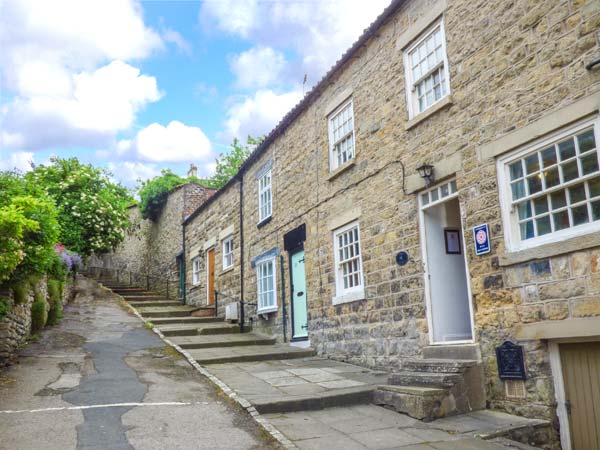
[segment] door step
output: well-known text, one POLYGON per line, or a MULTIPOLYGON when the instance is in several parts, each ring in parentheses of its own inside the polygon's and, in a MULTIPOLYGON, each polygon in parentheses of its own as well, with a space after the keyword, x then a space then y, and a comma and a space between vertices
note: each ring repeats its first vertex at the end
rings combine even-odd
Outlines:
POLYGON ((403 413, 420 420, 429 421, 446 416, 450 412, 454 409, 454 403, 447 389, 434 388, 430 387, 406 386, 383 385, 378 387, 373 394, 373 403, 377 405, 385 406, 394 410, 399 413, 403 413))
POLYGON ((255 334, 256 333, 250 333, 238 334, 240 333, 226 336, 220 335, 203 335, 174 337, 170 340, 184 349, 200 349, 205 348, 246 346, 255 345, 272 345, 276 343, 276 339, 255 334))

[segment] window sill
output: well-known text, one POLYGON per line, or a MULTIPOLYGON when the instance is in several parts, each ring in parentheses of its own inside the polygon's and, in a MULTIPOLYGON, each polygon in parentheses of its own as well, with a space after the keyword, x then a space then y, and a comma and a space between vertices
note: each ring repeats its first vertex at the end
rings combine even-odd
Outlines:
POLYGON ((448 95, 421 113, 415 116, 407 122, 405 123, 404 127, 406 131, 407 131, 414 127, 434 114, 448 106, 453 104, 453 100, 451 95, 448 95))
POLYGON ((261 315, 263 314, 267 314, 275 312, 277 312, 278 308, 278 306, 273 306, 269 307, 266 307, 261 309, 257 309, 257 314, 261 315))
POLYGON ((538 259, 542 259, 568 253, 595 247, 600 247, 600 232, 595 232, 584 235, 568 238, 564 240, 542 244, 538 246, 498 255, 499 266, 509 266, 538 259))
POLYGON ((361 290, 338 296, 332 297, 332 303, 334 306, 337 305, 366 299, 364 289, 361 290))
POLYGON ((330 173, 327 178, 327 181, 331 181, 336 178, 341 174, 345 172, 355 166, 355 158, 352 158, 350 161, 346 162, 343 166, 339 167, 330 173))
POLYGON ((227 273, 233 271, 234 267, 234 265, 228 267, 223 269, 219 274, 220 275, 226 274, 227 273))
POLYGON ((266 225, 272 220, 272 216, 269 216, 261 221, 257 224, 257 228, 260 228, 266 225))

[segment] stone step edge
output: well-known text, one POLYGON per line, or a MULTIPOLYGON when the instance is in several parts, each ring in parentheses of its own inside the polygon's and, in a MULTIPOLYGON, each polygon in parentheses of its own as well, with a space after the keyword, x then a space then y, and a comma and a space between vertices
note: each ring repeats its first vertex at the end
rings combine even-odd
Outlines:
POLYGON ((313 349, 308 349, 304 351, 289 352, 281 351, 270 353, 264 353, 244 355, 238 355, 198 359, 192 355, 193 358, 200 364, 206 365, 223 364, 242 362, 255 362, 264 361, 281 360, 296 359, 314 356, 317 352, 313 349))
POLYGON ((403 385, 378 385, 376 390, 380 390, 403 394, 419 396, 435 396, 447 394, 448 390, 443 388, 421 386, 403 385))
MULTIPOLYGON (((252 339, 246 340, 224 341, 207 342, 189 343, 185 343, 181 342, 177 344, 182 348, 188 350, 202 349, 222 347, 223 348, 235 347, 244 346, 263 346, 274 345, 277 341, 273 338, 271 339, 252 339)), ((177 335, 172 337, 177 338, 177 335)))

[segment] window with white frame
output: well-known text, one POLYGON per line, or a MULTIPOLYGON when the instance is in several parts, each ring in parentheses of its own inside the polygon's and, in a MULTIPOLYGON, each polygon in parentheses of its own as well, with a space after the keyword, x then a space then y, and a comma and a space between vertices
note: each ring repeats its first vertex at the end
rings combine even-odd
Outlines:
POLYGON ((411 118, 424 111, 449 94, 449 75, 443 22, 441 18, 404 52, 404 58, 406 77, 406 84, 409 115, 411 118))
POLYGON ((355 153, 354 149, 355 145, 354 130, 353 103, 351 98, 337 109, 329 118, 329 132, 330 154, 330 168, 332 171, 342 166, 349 161, 354 158, 355 153))
POLYGON ((517 250, 590 232, 600 230, 600 175, 598 153, 598 119, 594 121, 587 121, 499 160, 498 167, 502 189, 501 193, 505 226, 508 231, 507 241, 509 250, 517 250))
POLYGON ((259 314, 271 312, 277 310, 276 280, 275 265, 275 258, 257 263, 256 267, 257 275, 257 311, 259 314))
POLYGON ((360 292, 364 289, 363 284, 362 261, 360 247, 360 235, 358 222, 353 222, 339 229, 334 232, 335 269, 336 285, 336 295, 339 297, 356 292, 360 292))
POLYGON ((233 236, 229 236, 222 241, 222 264, 223 270, 227 269, 233 266, 233 251, 234 245, 233 236))
POLYGON ((259 223, 268 218, 272 215, 272 180, 271 171, 269 168, 258 180, 259 209, 259 223))
POLYGON ((198 285, 200 282, 200 257, 194 257, 192 260, 192 281, 193 285, 198 285))

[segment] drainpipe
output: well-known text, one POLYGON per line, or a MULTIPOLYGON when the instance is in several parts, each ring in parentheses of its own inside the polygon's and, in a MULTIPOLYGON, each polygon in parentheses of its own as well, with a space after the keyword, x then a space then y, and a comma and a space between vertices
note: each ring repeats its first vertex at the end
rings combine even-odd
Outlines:
POLYGON ((284 343, 287 342, 287 316, 285 296, 285 287, 284 264, 284 256, 280 254, 280 265, 281 287, 282 314, 283 324, 282 322, 283 337, 284 343))
POLYGON ((182 223, 182 255, 181 262, 183 273, 183 303, 185 306, 186 302, 186 293, 187 289, 186 282, 186 250, 185 227, 185 223, 186 222, 182 223))
POLYGON ((243 172, 240 172, 240 199, 239 203, 240 241, 240 332, 244 332, 244 322, 245 318, 244 313, 244 240, 243 217, 243 172))

